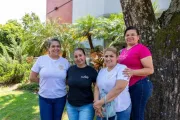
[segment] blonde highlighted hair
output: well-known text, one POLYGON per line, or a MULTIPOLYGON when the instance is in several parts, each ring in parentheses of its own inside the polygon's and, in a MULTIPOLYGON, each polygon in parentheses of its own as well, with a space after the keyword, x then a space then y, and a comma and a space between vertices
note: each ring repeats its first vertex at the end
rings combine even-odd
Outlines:
POLYGON ((115 53, 117 57, 119 54, 116 48, 112 47, 109 47, 105 49, 103 53, 105 54, 107 51, 110 51, 114 53, 114 55, 115 53))

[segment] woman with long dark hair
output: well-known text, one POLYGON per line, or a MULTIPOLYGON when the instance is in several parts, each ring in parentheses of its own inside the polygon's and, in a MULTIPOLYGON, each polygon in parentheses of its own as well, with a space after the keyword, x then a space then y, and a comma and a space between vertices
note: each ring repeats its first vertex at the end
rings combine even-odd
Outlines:
POLYGON ((69 119, 70 120, 92 120, 94 119, 94 115, 93 102, 94 98, 93 97, 92 84, 95 84, 96 80, 97 74, 96 70, 90 66, 89 67, 86 63, 86 55, 84 49, 80 48, 76 48, 74 52, 74 59, 75 65, 71 66, 68 71, 67 76, 67 84, 69 87, 68 95, 67 100, 67 111, 69 119))

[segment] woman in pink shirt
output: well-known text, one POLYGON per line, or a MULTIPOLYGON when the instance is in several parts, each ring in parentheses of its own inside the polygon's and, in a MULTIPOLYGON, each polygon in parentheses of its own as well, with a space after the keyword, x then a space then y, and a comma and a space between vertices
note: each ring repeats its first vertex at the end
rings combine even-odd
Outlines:
POLYGON ((152 93, 153 86, 151 82, 147 76, 151 74, 153 74, 154 70, 151 53, 147 47, 139 43, 138 42, 140 37, 137 28, 131 26, 127 28, 124 33, 125 37, 125 40, 127 44, 127 47, 122 50, 120 55, 118 59, 118 62, 127 66, 128 68, 125 69, 124 72, 125 75, 131 76, 129 84, 129 90, 131 98, 132 104, 132 112, 131 116, 132 120, 144 120, 144 113, 146 105, 147 102, 152 93))

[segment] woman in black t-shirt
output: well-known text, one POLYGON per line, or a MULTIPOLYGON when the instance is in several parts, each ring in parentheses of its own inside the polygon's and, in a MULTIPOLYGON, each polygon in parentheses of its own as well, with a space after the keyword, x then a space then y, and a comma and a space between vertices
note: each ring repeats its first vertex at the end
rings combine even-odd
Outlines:
POLYGON ((94 116, 93 99, 94 101, 92 87, 92 83, 95 83, 96 81, 97 73, 95 69, 87 65, 85 61, 86 61, 86 58, 84 50, 81 48, 76 48, 74 52, 74 63, 75 61, 76 65, 70 67, 67 73, 67 83, 69 87, 68 98, 67 107, 67 111, 69 119, 70 120, 93 120, 94 116))

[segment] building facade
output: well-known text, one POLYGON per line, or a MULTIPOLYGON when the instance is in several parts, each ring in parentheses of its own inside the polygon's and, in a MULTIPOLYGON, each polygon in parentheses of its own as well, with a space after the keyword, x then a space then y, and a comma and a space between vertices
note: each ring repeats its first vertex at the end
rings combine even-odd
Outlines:
POLYGON ((73 4, 72 0, 47 0, 46 9, 46 19, 55 19, 59 21, 61 23, 72 23, 72 8, 73 4))
MULTIPOLYGON (((74 22, 78 19, 82 17, 87 15, 91 15, 96 17, 100 16, 104 16, 108 15, 112 13, 117 13, 122 12, 121 6, 120 4, 120 0, 47 0, 47 4, 46 17, 48 19, 61 19, 59 20, 63 23, 70 23, 74 22)), ((161 13, 168 8, 171 1, 171 0, 152 0, 152 2, 156 2, 155 1, 157 2, 158 11, 157 9, 156 14, 158 16, 160 16, 161 13)))
MULTIPOLYGON (((47 9, 46 18, 49 19, 56 19, 60 20, 60 23, 73 23, 80 18, 84 16, 91 15, 96 17, 103 16, 107 16, 110 14, 114 13, 118 13, 122 12, 121 6, 120 4, 120 0, 47 0, 47 9)), ((152 2, 157 2, 156 6, 157 6, 156 16, 159 17, 163 11, 167 9, 168 8, 171 1, 172 0, 152 0, 152 2)), ((95 46, 99 45, 103 46, 105 45, 104 40, 93 40, 94 47, 95 46)), ((83 42, 83 45, 87 48, 89 48, 89 43, 87 42, 83 42)))

